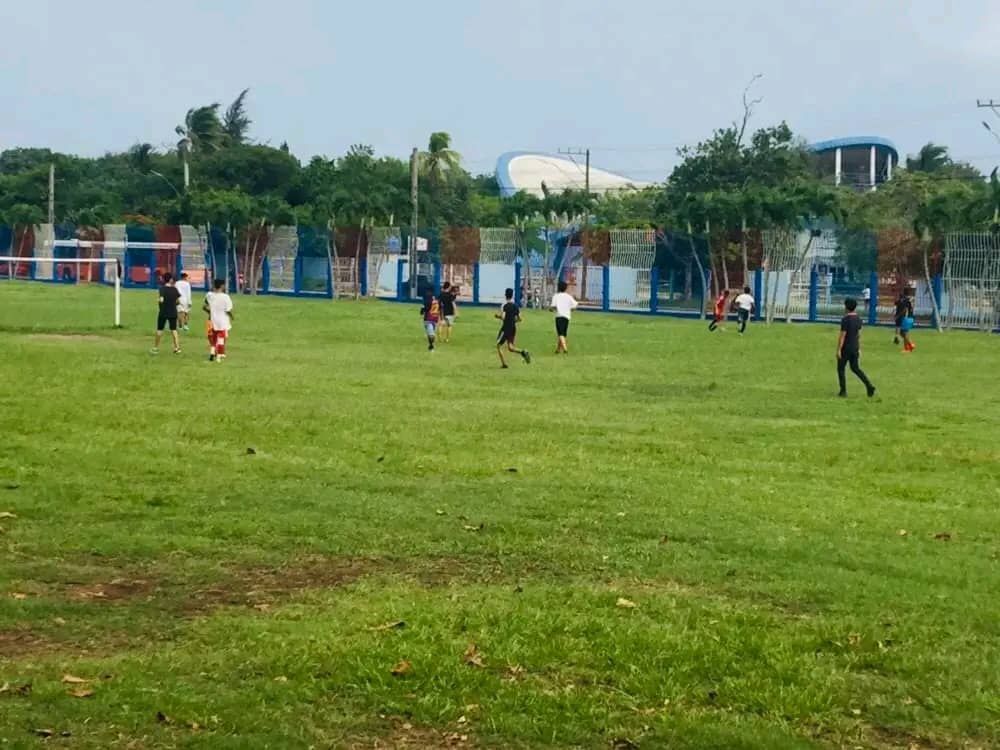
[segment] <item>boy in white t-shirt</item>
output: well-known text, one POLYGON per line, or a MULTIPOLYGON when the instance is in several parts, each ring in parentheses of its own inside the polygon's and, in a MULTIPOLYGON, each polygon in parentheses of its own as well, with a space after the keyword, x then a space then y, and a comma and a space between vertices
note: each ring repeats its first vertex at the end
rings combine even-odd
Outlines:
POLYGON ((550 307, 556 314, 555 321, 557 336, 557 345, 556 354, 568 353, 567 338, 572 311, 578 306, 578 302, 567 292, 567 283, 563 281, 558 281, 558 292, 553 296, 550 307))
POLYGON ((189 331, 189 317, 192 304, 192 289, 187 272, 182 272, 180 280, 176 282, 175 286, 180 294, 180 299, 178 303, 178 315, 180 328, 185 331, 189 331))
POLYGON ((747 323, 755 307, 755 300, 752 294, 749 286, 745 286, 742 293, 735 298, 733 305, 738 314, 739 332, 742 335, 745 331, 747 323))
POLYGON ((233 304, 231 298, 225 291, 225 281, 217 278, 213 283, 213 291, 206 295, 203 310, 209 315, 208 326, 208 335, 210 346, 210 361, 224 361, 226 354, 225 347, 232 326, 233 314, 233 304))

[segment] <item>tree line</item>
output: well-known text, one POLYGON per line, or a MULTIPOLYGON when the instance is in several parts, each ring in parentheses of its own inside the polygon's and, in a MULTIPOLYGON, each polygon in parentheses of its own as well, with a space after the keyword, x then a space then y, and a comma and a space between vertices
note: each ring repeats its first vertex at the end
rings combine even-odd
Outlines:
MULTIPOLYGON (((446 132, 434 132, 418 156, 420 224, 427 227, 563 225, 634 228, 659 227, 702 238, 708 254, 735 255, 746 269, 748 262, 748 231, 772 228, 799 228, 827 221, 841 226, 843 251, 853 263, 862 264, 872 252, 871 232, 899 228, 931 241, 951 230, 1000 230, 1000 183, 995 169, 988 180, 970 165, 953 161, 944 147, 929 142, 874 193, 836 187, 820 173, 816 159, 786 123, 750 130, 748 109, 742 123, 718 129, 701 143, 678 150, 679 162, 662 185, 597 195, 580 190, 524 192, 502 200, 494 174, 469 174, 446 132)), ((320 226, 406 225, 410 214, 410 163, 357 143, 340 157, 315 156, 303 165, 285 143, 275 146, 252 141, 246 89, 225 110, 218 102, 189 109, 174 130, 178 141, 165 149, 141 142, 121 151, 89 159, 44 149, 14 148, 0 153, 0 224, 17 227, 45 222, 50 164, 56 166, 55 222, 96 228, 110 223, 209 224, 234 228, 289 224, 320 226)))

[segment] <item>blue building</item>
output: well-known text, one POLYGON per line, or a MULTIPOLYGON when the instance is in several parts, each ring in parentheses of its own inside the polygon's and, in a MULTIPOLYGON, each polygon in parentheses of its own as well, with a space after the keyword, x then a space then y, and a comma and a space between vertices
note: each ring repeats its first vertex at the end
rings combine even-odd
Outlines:
POLYGON ((899 161, 898 151, 892 142, 884 138, 872 136, 861 136, 829 140, 811 144, 808 149, 817 156, 817 168, 821 177, 829 179, 836 186, 844 185, 860 190, 873 190, 890 179, 899 161))

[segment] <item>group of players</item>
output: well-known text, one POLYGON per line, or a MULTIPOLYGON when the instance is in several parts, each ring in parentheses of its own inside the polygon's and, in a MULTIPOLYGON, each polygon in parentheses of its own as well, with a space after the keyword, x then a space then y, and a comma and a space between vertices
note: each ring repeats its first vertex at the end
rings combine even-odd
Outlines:
MULTIPOLYGON (((421 311, 429 351, 434 352, 439 332, 444 343, 449 343, 457 312, 457 297, 461 288, 446 281, 438 295, 430 291, 424 297, 421 311)), ((533 360, 530 351, 516 348, 517 326, 521 321, 520 306, 514 301, 514 288, 506 288, 505 301, 494 317, 502 322, 496 340, 496 350, 502 369, 509 369, 504 352, 520 356, 527 365, 533 360)), ((567 290, 569 285, 561 280, 551 302, 550 308, 555 314, 555 325, 557 340, 555 354, 568 354, 568 334, 572 311, 578 307, 578 302, 567 290)))
MULTIPOLYGON (((149 352, 154 355, 158 354, 164 331, 170 329, 174 354, 181 354, 179 331, 189 331, 192 305, 192 288, 187 273, 182 273, 180 280, 175 280, 171 273, 165 273, 162 278, 158 298, 158 314, 154 346, 149 352)), ((225 292, 225 280, 217 279, 213 281, 212 290, 206 294, 202 307, 207 316, 205 330, 209 345, 209 361, 222 362, 226 356, 226 344, 233 321, 233 303, 231 297, 225 292)))

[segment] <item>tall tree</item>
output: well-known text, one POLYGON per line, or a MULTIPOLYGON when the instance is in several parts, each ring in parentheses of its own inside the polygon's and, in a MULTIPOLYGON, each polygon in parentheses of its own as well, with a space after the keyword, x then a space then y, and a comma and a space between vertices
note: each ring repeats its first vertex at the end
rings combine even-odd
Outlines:
POLYGON ((184 163, 184 184, 186 190, 190 184, 190 159, 192 154, 198 152, 210 152, 218 149, 223 144, 224 136, 222 124, 219 118, 219 103, 192 108, 187 111, 183 124, 176 126, 175 132, 180 138, 177 144, 178 152, 184 163))
POLYGON ((246 142, 249 129, 252 121, 247 112, 246 101, 249 89, 244 89, 230 105, 223 116, 222 128, 228 145, 239 145, 246 142))
POLYGON ((446 132, 433 132, 430 137, 427 150, 419 155, 422 168, 431 182, 439 184, 443 183, 446 177, 460 170, 460 154, 451 148, 451 136, 446 132))

